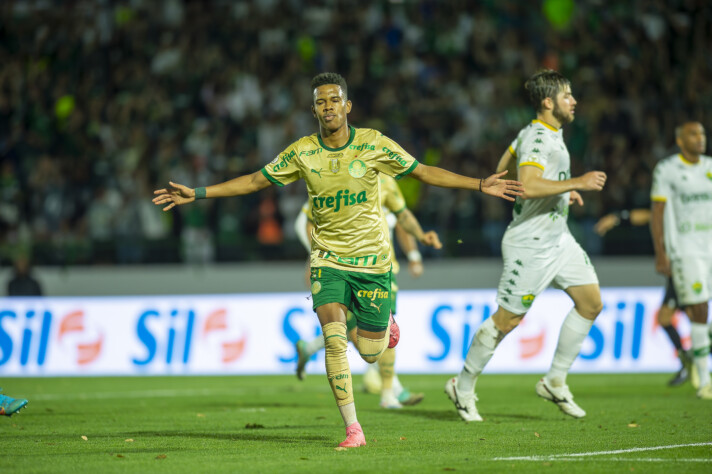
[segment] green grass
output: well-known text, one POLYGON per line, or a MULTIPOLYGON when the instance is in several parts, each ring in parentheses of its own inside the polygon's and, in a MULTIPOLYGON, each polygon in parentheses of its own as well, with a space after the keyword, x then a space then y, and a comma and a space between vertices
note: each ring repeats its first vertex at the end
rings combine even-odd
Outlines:
MULTIPOLYGON (((631 375, 571 375, 568 380, 577 401, 589 414, 579 421, 565 416, 551 403, 536 397, 534 390, 536 375, 484 375, 478 383, 478 406, 485 422, 467 424, 461 421, 442 390, 447 376, 401 376, 402 382, 412 390, 427 393, 422 404, 393 412, 378 408, 379 397, 359 393, 355 402, 369 445, 345 452, 333 449, 344 437, 344 428, 324 376, 310 375, 304 383, 291 376, 84 378, 6 378, 1 381, 7 395, 29 398, 29 406, 13 418, 0 417, 0 472, 323 472, 441 472, 445 471, 608 472, 710 472, 712 468, 712 445, 562 458, 557 455, 712 442, 712 402, 697 400, 690 385, 672 389, 665 386, 669 374, 639 374, 631 375), (499 457, 540 456, 535 460, 494 460, 499 457)), ((355 377, 355 387, 360 386, 360 376, 355 377)))

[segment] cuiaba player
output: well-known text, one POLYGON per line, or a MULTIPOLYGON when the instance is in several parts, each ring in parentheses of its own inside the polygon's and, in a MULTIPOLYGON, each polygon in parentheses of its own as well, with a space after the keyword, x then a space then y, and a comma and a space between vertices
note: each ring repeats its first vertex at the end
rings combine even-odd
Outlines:
POLYGON ((541 70, 528 79, 525 86, 538 117, 522 130, 502 157, 502 162, 515 158, 520 181, 526 188, 524 195, 516 200, 513 211, 513 218, 502 239, 503 270, 497 294, 498 310, 482 323, 475 334, 460 374, 446 382, 445 391, 464 421, 483 421, 476 407, 475 387, 477 379, 503 338, 519 324, 538 295, 550 285, 563 289, 573 299, 574 307, 564 319, 550 371, 536 384, 535 390, 539 396, 555 403, 564 413, 577 418, 585 416, 585 411, 576 404, 566 382, 567 374, 602 306, 597 276, 587 255, 570 233, 567 224, 569 204, 584 203, 578 191, 601 191, 607 177, 602 171, 592 171, 572 179, 570 172, 570 157, 563 139, 562 127, 574 120, 574 110, 577 103, 572 94, 570 82, 555 70, 541 70))
POLYGON ((312 203, 315 228, 312 235, 311 258, 311 287, 313 306, 321 325, 325 341, 325 361, 327 378, 346 428, 346 438, 339 447, 356 447, 366 445, 364 434, 357 418, 347 355, 346 316, 349 310, 355 315, 357 326, 356 347, 363 359, 368 363, 377 361, 388 346, 397 343, 397 327, 390 316, 391 252, 387 228, 379 198, 379 173, 399 178, 409 175, 427 184, 443 187, 475 190, 512 201, 523 192, 520 182, 500 179, 505 173, 495 174, 485 179, 470 178, 435 167, 421 164, 395 142, 376 130, 351 127, 346 119, 353 105, 348 98, 346 81, 336 73, 322 73, 312 79, 311 88, 313 98, 311 110, 319 125, 319 132, 297 140, 260 171, 211 186, 194 189, 170 181, 168 188, 156 190, 153 202, 165 211, 199 199, 238 196, 252 193, 272 185, 283 186, 299 179, 305 179, 309 199, 312 203))
POLYGON ((675 129, 676 140, 681 152, 663 160, 655 166, 651 193, 652 207, 651 229, 656 257, 656 270, 663 275, 672 277, 679 303, 683 307, 691 322, 691 339, 693 359, 699 378, 698 398, 712 401, 712 387, 708 364, 708 356, 710 352, 710 337, 708 331, 708 303, 712 295, 712 158, 703 154, 706 147, 706 135, 702 124, 695 122, 686 122, 675 129))
MULTIPOLYGON (((405 199, 395 179, 387 175, 379 174, 380 197, 390 232, 389 237, 392 243, 395 230, 401 247, 408 257, 410 272, 417 277, 423 272, 422 257, 418 251, 416 239, 426 245, 430 245, 437 249, 442 247, 438 237, 434 231, 424 232, 414 215, 406 206, 405 199)), ((381 397, 380 406, 387 409, 399 409, 406 405, 414 405, 423 400, 424 394, 409 391, 403 387, 395 372, 396 348, 388 348, 383 354, 377 364, 369 364, 364 379, 366 390, 372 393, 379 393, 381 397)), ((304 377, 306 365, 312 356, 324 347, 324 338, 320 335, 308 341, 300 340, 296 342, 296 351, 298 356, 296 374, 301 381, 304 377)), ((313 231, 312 202, 307 200, 295 222, 295 230, 305 248, 311 249, 311 232, 313 231)), ((391 314, 396 315, 396 296, 398 288, 396 280, 400 267, 395 255, 394 246, 391 246, 392 271, 390 308, 391 314)), ((347 328, 350 341, 355 339, 355 319, 350 312, 347 316, 347 328)))

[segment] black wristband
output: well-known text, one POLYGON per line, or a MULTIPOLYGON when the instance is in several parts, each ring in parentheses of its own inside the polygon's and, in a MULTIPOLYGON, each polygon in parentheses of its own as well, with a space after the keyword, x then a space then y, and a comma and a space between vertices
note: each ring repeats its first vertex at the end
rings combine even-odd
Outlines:
POLYGON ((480 179, 479 186, 479 192, 482 192, 482 187, 483 179, 480 179))

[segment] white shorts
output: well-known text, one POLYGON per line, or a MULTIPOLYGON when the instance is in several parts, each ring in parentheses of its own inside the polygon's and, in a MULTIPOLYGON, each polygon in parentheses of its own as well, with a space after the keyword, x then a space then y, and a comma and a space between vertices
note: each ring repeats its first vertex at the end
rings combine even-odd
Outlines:
POLYGON ((550 285, 560 289, 566 289, 570 287, 592 284, 598 284, 598 279, 594 269, 586 253, 576 241, 570 233, 564 233, 559 241, 558 245, 545 249, 526 248, 508 244, 505 239, 502 243, 502 249, 504 264, 503 271, 498 288, 497 301, 500 306, 515 314, 522 315, 528 311, 536 297, 550 285))
POLYGON ((677 294, 679 306, 683 307, 706 302, 712 298, 711 285, 712 287, 712 258, 692 257, 681 257, 671 260, 671 266, 672 276, 675 289, 677 294))

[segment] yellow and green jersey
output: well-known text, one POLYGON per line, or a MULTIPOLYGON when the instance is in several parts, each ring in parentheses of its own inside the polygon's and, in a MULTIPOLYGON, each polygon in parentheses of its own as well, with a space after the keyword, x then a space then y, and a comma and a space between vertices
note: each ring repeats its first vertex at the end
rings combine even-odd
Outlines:
POLYGON ((381 173, 399 180, 414 170, 419 163, 396 143, 376 130, 351 128, 348 142, 340 148, 330 148, 323 143, 319 134, 314 134, 294 142, 274 160, 261 170, 271 183, 281 186, 291 183, 301 178, 305 180, 312 209, 312 217, 315 227, 312 237, 311 264, 313 268, 324 266, 344 270, 372 273, 387 273, 391 267, 391 247, 388 228, 381 205, 381 173))

